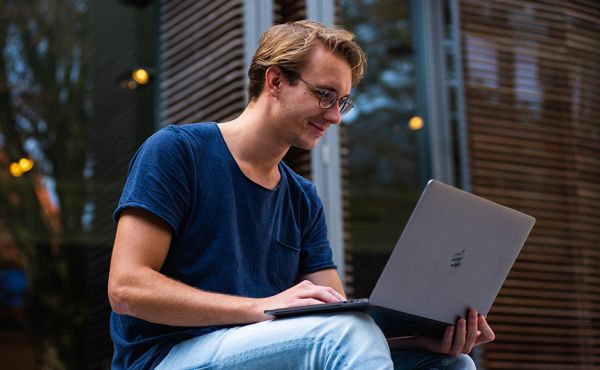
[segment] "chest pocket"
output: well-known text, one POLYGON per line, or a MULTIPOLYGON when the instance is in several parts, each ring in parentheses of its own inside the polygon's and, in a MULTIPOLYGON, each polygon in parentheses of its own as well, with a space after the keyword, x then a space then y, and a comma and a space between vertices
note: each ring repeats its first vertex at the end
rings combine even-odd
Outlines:
POLYGON ((272 269, 270 269, 271 274, 270 279, 279 290, 284 290, 294 285, 298 277, 298 273, 300 264, 301 251, 300 242, 300 237, 295 237, 295 235, 275 235, 272 240, 270 258, 272 269))

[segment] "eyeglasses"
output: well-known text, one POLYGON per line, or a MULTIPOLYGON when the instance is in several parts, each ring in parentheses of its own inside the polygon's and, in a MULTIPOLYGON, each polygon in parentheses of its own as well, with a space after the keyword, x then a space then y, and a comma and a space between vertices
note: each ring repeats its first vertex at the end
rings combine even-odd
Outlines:
POLYGON ((322 89, 315 86, 309 83, 297 75, 296 77, 310 87, 313 92, 319 97, 319 106, 323 109, 328 109, 332 107, 338 102, 339 108, 339 112, 341 116, 349 112, 354 106, 352 100, 348 97, 338 98, 338 95, 334 91, 322 89))

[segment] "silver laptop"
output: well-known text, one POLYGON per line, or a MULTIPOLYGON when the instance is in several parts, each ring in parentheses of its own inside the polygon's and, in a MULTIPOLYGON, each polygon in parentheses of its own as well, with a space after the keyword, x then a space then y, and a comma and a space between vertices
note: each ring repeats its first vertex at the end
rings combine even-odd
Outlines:
POLYGON ((464 317, 471 307, 486 316, 535 223, 535 218, 435 180, 430 180, 421 196, 369 298, 316 305, 268 310, 264 312, 274 317, 281 317, 351 310, 362 310, 371 315, 387 337, 442 332, 447 325, 454 324, 459 317, 464 317))

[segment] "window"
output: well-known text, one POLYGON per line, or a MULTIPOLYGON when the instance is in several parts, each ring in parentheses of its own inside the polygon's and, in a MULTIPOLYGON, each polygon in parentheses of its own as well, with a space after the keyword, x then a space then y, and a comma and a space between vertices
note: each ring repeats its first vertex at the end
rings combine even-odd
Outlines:
POLYGON ((417 114, 417 83, 411 14, 408 1, 380 0, 342 0, 341 5, 341 23, 356 34, 368 57, 367 75, 352 94, 356 107, 344 118, 345 128, 343 140, 348 150, 345 166, 348 180, 349 206, 346 220, 350 238, 349 248, 354 272, 354 296, 368 296, 372 289, 412 210, 429 175, 429 163, 424 122, 417 114))

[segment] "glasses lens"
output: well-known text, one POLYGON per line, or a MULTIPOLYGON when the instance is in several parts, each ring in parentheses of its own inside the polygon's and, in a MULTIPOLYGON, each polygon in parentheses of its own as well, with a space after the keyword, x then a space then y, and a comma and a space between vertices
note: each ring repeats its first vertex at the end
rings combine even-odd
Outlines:
POLYGON ((325 109, 329 109, 330 108, 336 103, 337 99, 337 95, 333 92, 325 90, 323 90, 321 94, 320 104, 321 108, 325 109))
POLYGON ((353 108, 353 103, 351 99, 347 98, 340 100, 340 115, 343 115, 348 112, 353 108))

